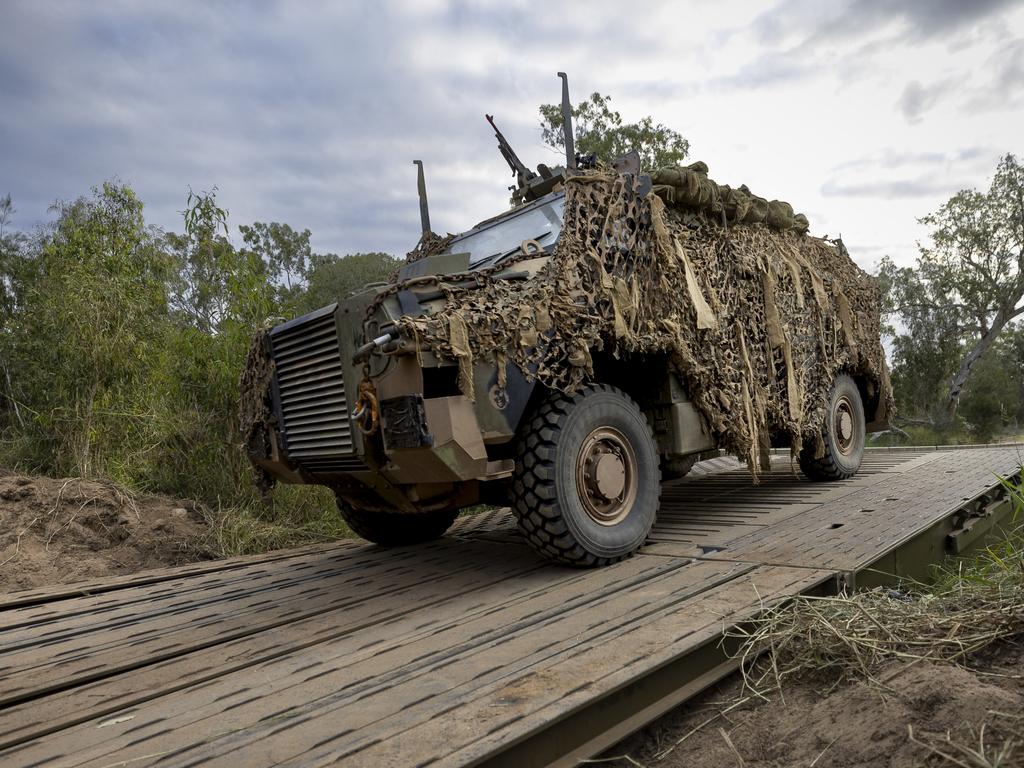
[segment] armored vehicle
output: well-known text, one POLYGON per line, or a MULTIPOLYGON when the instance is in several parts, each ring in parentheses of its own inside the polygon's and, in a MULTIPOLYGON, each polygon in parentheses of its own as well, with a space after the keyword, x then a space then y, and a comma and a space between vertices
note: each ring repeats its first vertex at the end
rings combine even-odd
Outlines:
POLYGON ((431 233, 422 164, 418 170, 423 237, 389 285, 377 285, 257 334, 242 379, 242 426, 247 452, 263 482, 326 484, 336 493, 340 513, 358 535, 382 545, 410 544, 442 535, 462 509, 481 503, 510 505, 528 542, 550 560, 580 566, 608 564, 640 548, 657 516, 662 481, 683 476, 700 456, 724 450, 746 460, 755 483, 772 447, 789 446, 804 474, 813 481, 842 480, 858 472, 867 431, 883 428, 892 407, 891 387, 879 338, 879 293, 874 280, 854 265, 841 241, 809 236, 807 220, 785 203, 711 181, 703 163, 644 172, 634 152, 609 164, 575 153, 566 79, 561 72, 565 167, 527 169, 495 127, 500 149, 516 177, 511 209, 456 236, 431 233))

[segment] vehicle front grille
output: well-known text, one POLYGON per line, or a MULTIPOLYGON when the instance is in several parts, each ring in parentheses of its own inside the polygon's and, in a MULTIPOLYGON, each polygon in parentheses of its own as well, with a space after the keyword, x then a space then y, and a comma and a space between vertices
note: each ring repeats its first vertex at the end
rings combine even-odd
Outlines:
POLYGON ((271 349, 274 362, 284 447, 290 460, 312 472, 337 471, 365 468, 355 454, 335 317, 336 305, 332 305, 278 327, 271 332, 271 349))

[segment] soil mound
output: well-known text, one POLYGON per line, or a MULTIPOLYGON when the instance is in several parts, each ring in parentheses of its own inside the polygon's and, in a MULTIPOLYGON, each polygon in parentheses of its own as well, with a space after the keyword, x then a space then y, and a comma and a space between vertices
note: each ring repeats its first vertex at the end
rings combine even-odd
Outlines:
POLYGON ((112 483, 80 479, 59 479, 25 476, 0 470, 0 592, 121 574, 209 559, 214 556, 205 544, 207 528, 201 511, 196 504, 165 497, 134 494, 112 483))
MULTIPOLYGON (((914 768, 918 766, 967 765, 944 760, 933 748, 964 757, 946 741, 976 749, 983 743, 990 757, 1004 748, 1003 761, 983 764, 1024 766, 1024 746, 1019 741, 1024 693, 1024 679, 1019 675, 1024 649, 1004 644, 979 661, 985 671, 975 671, 941 663, 900 664, 881 676, 885 687, 863 682, 847 682, 826 693, 815 683, 787 683, 782 696, 773 693, 769 702, 751 702, 715 718, 715 714, 745 694, 737 676, 609 750, 608 756, 628 754, 645 768, 680 768, 693 765, 742 765, 748 768, 777 768, 812 765, 836 768, 914 768)), ((618 768, 637 764, 622 760, 607 763, 618 768)))

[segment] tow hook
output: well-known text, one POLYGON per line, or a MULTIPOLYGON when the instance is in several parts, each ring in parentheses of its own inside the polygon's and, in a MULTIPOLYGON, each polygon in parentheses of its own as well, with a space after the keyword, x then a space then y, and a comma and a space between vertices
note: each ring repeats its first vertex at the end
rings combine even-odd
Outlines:
POLYGON ((379 406, 374 386, 370 378, 365 378, 359 383, 358 398, 352 415, 361 432, 367 436, 375 434, 379 427, 379 406))

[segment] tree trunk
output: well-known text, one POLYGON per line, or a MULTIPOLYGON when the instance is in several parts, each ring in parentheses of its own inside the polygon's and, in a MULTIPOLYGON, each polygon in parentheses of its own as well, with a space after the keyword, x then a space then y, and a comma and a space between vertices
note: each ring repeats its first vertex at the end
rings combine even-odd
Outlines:
POLYGON ((990 348, 1004 327, 1013 319, 1024 312, 1024 307, 1017 308, 1016 305, 1022 297, 1017 296, 1015 301, 1009 304, 1009 309, 1001 308, 994 317, 992 323, 968 352, 961 363, 958 371, 951 381, 947 403, 947 417, 950 422, 957 409, 960 395, 974 367, 983 354, 990 348))

